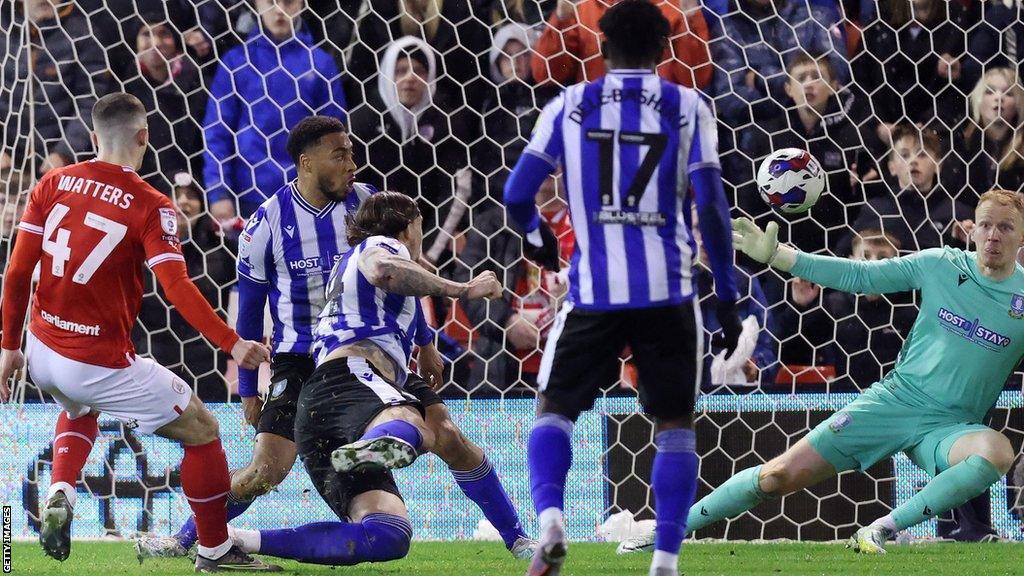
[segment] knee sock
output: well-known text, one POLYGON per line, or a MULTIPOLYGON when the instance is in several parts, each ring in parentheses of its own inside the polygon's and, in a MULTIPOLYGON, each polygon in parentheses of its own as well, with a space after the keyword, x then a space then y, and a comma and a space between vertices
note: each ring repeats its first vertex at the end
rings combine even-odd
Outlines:
POLYGON ((572 457, 571 437, 574 426, 573 422, 564 416, 552 413, 543 413, 536 418, 528 442, 528 462, 530 475, 531 491, 536 511, 541 522, 542 529, 550 522, 559 520, 564 509, 564 494, 567 475, 571 465, 572 457))
POLYGON ((767 495, 762 492, 759 486, 759 473, 761 469, 761 465, 743 470, 729 479, 711 493, 693 505, 690 509, 687 519, 686 532, 691 533, 717 521, 736 516, 754 507, 766 499, 767 495))
POLYGON ((208 558, 218 558, 230 549, 232 542, 228 539, 226 502, 230 489, 230 479, 225 454, 219 439, 203 445, 184 447, 185 454, 181 466, 181 476, 182 488, 194 513, 199 544, 198 553, 208 558))
POLYGON ((932 517, 950 510, 966 502, 984 491, 1003 476, 987 459, 977 455, 971 455, 966 459, 937 475, 920 491, 895 509, 887 516, 874 523, 884 525, 896 532, 915 525, 932 517), (886 520, 892 521, 890 525, 886 520))
POLYGON ((422 436, 416 426, 408 422, 401 420, 392 420, 378 425, 369 430, 367 430, 359 440, 365 440, 388 436, 398 438, 410 444, 419 453, 422 443, 422 436))
POLYGON ((246 552, 266 554, 281 558, 293 559, 302 562, 331 565, 353 565, 365 562, 384 562, 402 558, 407 555, 411 543, 412 531, 411 523, 403 517, 389 514, 379 513, 366 515, 360 523, 326 522, 312 523, 294 528, 262 531, 232 529, 232 534, 246 552))
POLYGON ((485 456, 482 463, 474 469, 467 471, 460 471, 452 470, 452 474, 462 491, 480 508, 484 515, 499 532, 507 548, 511 549, 517 539, 525 535, 515 508, 501 483, 496 471, 485 456))
MULTIPOLYGON (((190 516, 174 536, 185 550, 189 550, 196 542, 198 535, 196 529, 196 522, 194 516, 190 516)), ((243 500, 236 497, 233 493, 229 492, 227 499, 227 513, 226 518, 228 522, 239 516, 245 512, 254 500, 243 500)))
POLYGON ((696 492, 699 461, 695 452, 695 435, 693 430, 683 428, 661 431, 655 438, 657 452, 654 459, 652 475, 652 487, 654 492, 657 523, 655 540, 656 548, 652 566, 676 569, 682 540, 685 534, 687 513, 692 503, 696 492))
POLYGON ((66 411, 61 410, 57 421, 53 445, 51 484, 47 497, 47 501, 58 489, 63 491, 70 505, 74 507, 76 499, 76 483, 87 460, 99 431, 97 422, 98 413, 90 413, 71 420, 66 411))

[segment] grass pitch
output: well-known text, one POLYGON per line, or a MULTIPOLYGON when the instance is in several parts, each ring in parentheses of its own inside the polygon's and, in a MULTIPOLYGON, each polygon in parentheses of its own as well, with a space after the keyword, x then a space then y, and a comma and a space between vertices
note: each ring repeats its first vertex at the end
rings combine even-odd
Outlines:
MULTIPOLYGON (((1024 575, 1024 544, 935 544, 893 547, 885 557, 856 555, 839 544, 689 544, 684 547, 680 565, 681 574, 689 576, 732 576, 751 575, 780 576, 814 575, 987 576, 1024 575)), ((523 576, 527 563, 513 560, 498 543, 478 542, 415 542, 408 558, 393 563, 333 568, 264 558, 281 564, 286 570, 281 574, 349 576, 391 575, 406 576, 523 576)), ((74 543, 71 557, 62 564, 45 557, 36 543, 14 542, 12 554, 13 574, 93 576, 132 574, 159 576, 192 573, 191 561, 184 559, 157 559, 138 565, 131 542, 79 541, 74 543)), ((613 544, 574 543, 570 547, 568 560, 563 572, 564 576, 646 575, 651 555, 615 556, 613 544)))

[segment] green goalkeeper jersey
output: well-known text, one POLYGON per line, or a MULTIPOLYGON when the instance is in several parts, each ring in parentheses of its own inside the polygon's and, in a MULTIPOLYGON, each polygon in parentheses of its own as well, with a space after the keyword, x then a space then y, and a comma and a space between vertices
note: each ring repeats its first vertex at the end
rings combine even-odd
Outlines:
POLYGON ((920 290, 920 312, 892 370, 881 380, 880 385, 911 406, 948 415, 962 422, 980 422, 994 404, 1008 377, 1024 353, 1024 269, 1018 264, 1012 275, 998 283, 980 274, 976 262, 976 253, 950 248, 927 249, 911 256, 868 262, 799 253, 791 274, 844 292, 874 294, 920 290))

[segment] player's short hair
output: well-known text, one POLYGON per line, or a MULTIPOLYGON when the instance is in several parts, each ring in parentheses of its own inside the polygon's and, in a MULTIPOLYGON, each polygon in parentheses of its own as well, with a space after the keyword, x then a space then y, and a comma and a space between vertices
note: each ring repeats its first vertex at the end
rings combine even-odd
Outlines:
POLYGON ((936 131, 928 128, 921 128, 909 123, 902 123, 895 125, 891 131, 892 153, 895 153, 895 147, 897 143, 906 138, 911 138, 922 146, 931 156, 937 163, 941 163, 944 153, 944 149, 941 138, 936 131))
POLYGON ((341 120, 328 116, 308 116, 297 123, 290 131, 287 140, 286 149, 293 162, 298 165, 300 156, 311 146, 316 145, 323 136, 335 133, 348 133, 347 127, 341 120))
POLYGON ((603 46, 607 56, 614 57, 627 67, 642 67, 652 62, 660 62, 671 30, 670 24, 659 8, 649 0, 623 0, 607 10, 597 23, 605 38, 603 46))
POLYGON ((366 198, 355 213, 346 217, 347 228, 346 233, 348 244, 354 246, 371 236, 384 236, 395 238, 421 215, 417 204, 415 200, 404 194, 392 191, 381 191, 366 198))
POLYGON ((1020 193, 1003 189, 993 189, 984 193, 979 197, 977 205, 979 207, 985 202, 990 201, 1004 207, 1013 207, 1024 220, 1024 196, 1020 193))
POLYGON ((836 79, 835 68, 830 59, 826 56, 816 58, 803 51, 799 51, 789 62, 785 69, 792 79, 793 71, 798 67, 807 65, 816 66, 823 75, 827 74, 827 81, 830 82, 836 79))
POLYGON ((122 136, 124 131, 131 129, 139 129, 145 127, 147 112, 142 102, 136 96, 122 92, 116 92, 104 96, 97 100, 92 111, 93 128, 100 139, 105 140, 122 136))

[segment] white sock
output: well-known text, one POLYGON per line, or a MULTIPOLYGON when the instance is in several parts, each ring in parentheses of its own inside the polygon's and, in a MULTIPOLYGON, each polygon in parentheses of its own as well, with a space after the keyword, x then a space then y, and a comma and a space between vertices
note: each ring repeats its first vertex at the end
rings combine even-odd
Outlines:
POLYGON ((673 554, 660 550, 655 550, 652 561, 651 567, 652 569, 663 568, 669 568, 674 570, 678 570, 678 554, 673 554))
POLYGON ((555 524, 561 525, 564 523, 563 518, 563 514, 561 510, 555 507, 551 507, 542 511, 538 516, 539 523, 541 532, 544 532, 546 529, 555 524))
POLYGON ((872 522, 870 526, 881 526, 886 528, 894 533, 897 531, 895 522, 890 514, 889 514, 872 522))
POLYGON ((46 501, 49 501, 57 491, 62 491, 70 506, 74 508, 76 501, 77 494, 76 493, 75 487, 66 482, 56 482, 51 484, 47 493, 46 501))
POLYGON ((216 560, 228 552, 234 544, 230 537, 217 547, 206 547, 200 544, 197 549, 199 555, 212 560, 216 560))
POLYGON ((261 533, 257 530, 242 529, 228 526, 229 536, 234 543, 247 553, 257 553, 260 551, 261 539, 261 533))

